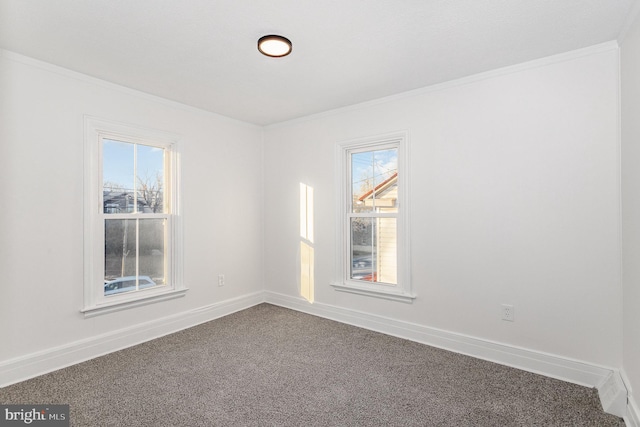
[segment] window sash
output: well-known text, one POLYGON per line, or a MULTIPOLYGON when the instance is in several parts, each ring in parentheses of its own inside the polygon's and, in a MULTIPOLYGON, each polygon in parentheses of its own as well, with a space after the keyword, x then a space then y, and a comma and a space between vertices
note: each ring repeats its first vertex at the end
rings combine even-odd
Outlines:
MULTIPOLYGON (((141 256, 140 245, 141 241, 140 230, 140 221, 151 219, 159 219, 165 221, 163 233, 163 251, 162 255, 163 271, 163 277, 164 283, 144 290, 146 294, 156 290, 161 291, 175 288, 174 283, 172 267, 172 249, 173 245, 172 238, 172 232, 173 228, 171 215, 147 214, 145 215, 127 216, 123 218, 116 218, 106 215, 102 222, 101 235, 105 237, 106 227, 106 221, 112 221, 126 220, 135 222, 135 267, 136 287, 135 291, 128 292, 120 294, 105 295, 103 285, 100 289, 98 296, 98 303, 102 303, 115 301, 119 298, 125 299, 130 296, 129 294, 143 290, 138 288, 138 281, 141 276, 150 276, 140 269, 140 260, 141 256)), ((104 238, 102 240, 102 263, 101 276, 105 281, 106 277, 106 267, 105 267, 107 255, 106 250, 106 242, 104 238)))
MULTIPOLYGON (((396 149, 399 157, 400 155, 400 145, 398 141, 392 141, 390 142, 385 142, 369 144, 365 144, 345 150, 344 152, 346 157, 345 162, 346 169, 345 173, 347 189, 346 197, 347 211, 353 213, 354 208, 353 203, 353 187, 351 181, 353 171, 352 168, 352 161, 353 155, 358 154, 375 151, 384 151, 392 149, 396 149)), ((399 210, 400 198, 398 198, 396 206, 397 206, 399 210)))
POLYGON ((101 214, 102 219, 106 220, 111 219, 165 219, 169 220, 173 217, 171 214, 151 213, 121 213, 117 214, 101 214))
POLYGON ((347 212, 346 215, 347 218, 398 218, 400 215, 400 213, 393 212, 393 213, 384 212, 376 213, 355 213, 347 212))

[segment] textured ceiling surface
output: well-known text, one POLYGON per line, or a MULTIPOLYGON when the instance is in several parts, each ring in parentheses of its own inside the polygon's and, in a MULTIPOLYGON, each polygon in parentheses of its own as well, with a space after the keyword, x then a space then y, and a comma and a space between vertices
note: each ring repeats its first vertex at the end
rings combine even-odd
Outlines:
POLYGON ((270 2, 254 0, 0 0, 0 48, 155 95, 254 124, 266 125, 383 97, 518 63, 618 39, 638 0, 274 0, 270 2), (259 54, 255 45, 259 37, 272 33, 285 35, 293 41, 293 54, 283 58, 269 58, 259 54))

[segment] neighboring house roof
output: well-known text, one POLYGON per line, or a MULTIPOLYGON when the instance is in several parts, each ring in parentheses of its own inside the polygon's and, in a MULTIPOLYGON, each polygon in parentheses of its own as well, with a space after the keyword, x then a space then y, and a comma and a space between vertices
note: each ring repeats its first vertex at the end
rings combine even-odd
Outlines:
MULTIPOLYGON (((132 206, 134 198, 132 192, 126 191, 103 191, 103 205, 106 211, 107 208, 116 208, 122 212, 126 212, 128 206, 132 206)), ((147 204, 144 199, 138 198, 137 201, 139 212, 149 213, 153 211, 147 204)))
MULTIPOLYGON (((376 199, 384 198, 385 194, 389 193, 397 184, 397 178, 398 174, 396 172, 372 189, 360 196, 358 200, 361 201, 365 201, 365 199, 371 199, 375 196, 376 199)), ((395 192, 393 195, 395 196, 395 192)))

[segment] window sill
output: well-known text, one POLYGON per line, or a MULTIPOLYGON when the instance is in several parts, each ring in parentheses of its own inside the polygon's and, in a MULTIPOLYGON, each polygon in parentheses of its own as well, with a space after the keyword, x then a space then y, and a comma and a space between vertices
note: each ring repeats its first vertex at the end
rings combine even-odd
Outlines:
POLYGON ((398 289, 387 289, 379 287, 385 285, 375 285, 365 286, 349 283, 332 283, 331 286, 333 286, 336 291, 351 293, 379 298, 407 303, 412 303, 416 296, 407 292, 396 290, 398 289))
POLYGON ((132 300, 121 301, 123 300, 105 303, 80 310, 84 315, 85 318, 90 318, 105 314, 111 313, 154 303, 182 297, 186 294, 188 288, 184 288, 177 290, 173 290, 157 294, 142 296, 132 300))

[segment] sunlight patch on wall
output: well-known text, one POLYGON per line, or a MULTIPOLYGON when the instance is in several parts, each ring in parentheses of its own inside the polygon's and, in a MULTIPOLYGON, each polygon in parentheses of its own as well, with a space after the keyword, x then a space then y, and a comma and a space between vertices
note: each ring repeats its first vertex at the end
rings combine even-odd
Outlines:
POLYGON ((300 235, 302 238, 307 240, 312 244, 314 240, 313 213, 313 188, 301 183, 300 186, 300 235))
POLYGON ((301 275, 300 279, 301 287, 301 296, 311 303, 314 301, 314 249, 302 240, 300 248, 301 259, 300 261, 301 275))
POLYGON ((313 188, 300 182, 300 234, 301 238, 300 251, 300 288, 301 296, 310 302, 314 302, 314 249, 312 245, 314 240, 313 207, 313 188))

